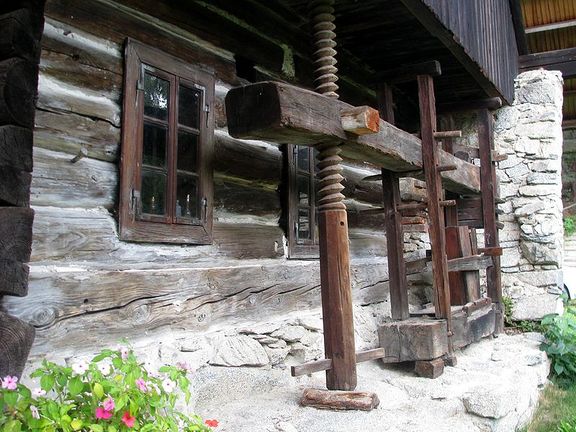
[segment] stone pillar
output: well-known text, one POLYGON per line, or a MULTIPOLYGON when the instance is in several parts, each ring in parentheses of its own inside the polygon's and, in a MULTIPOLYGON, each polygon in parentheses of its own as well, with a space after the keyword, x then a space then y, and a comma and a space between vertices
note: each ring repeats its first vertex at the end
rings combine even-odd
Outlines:
POLYGON ((508 154, 508 159, 499 163, 498 170, 500 203, 498 207, 503 211, 499 221, 504 222, 504 228, 500 233, 500 241, 504 249, 502 259, 502 279, 504 295, 512 298, 514 304, 513 319, 537 319, 557 309, 563 253, 563 228, 561 191, 562 187, 561 170, 562 148, 562 78, 559 72, 538 70, 524 73, 515 78, 515 99, 512 105, 504 107, 496 113, 495 140, 498 152, 508 154))

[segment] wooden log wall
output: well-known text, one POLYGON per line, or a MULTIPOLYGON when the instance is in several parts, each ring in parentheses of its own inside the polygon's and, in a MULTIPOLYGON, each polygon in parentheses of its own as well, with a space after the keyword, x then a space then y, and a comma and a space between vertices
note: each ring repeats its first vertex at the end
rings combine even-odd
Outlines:
MULTIPOLYGON (((193 34, 194 21, 181 28, 129 7, 132 2, 48 0, 41 50, 39 82, 34 139, 34 164, 30 201, 36 212, 31 262, 29 295, 26 299, 6 298, 3 303, 4 310, 33 324, 38 332, 32 355, 37 356, 52 350, 91 349, 116 342, 120 337, 137 338, 168 329, 199 331, 321 305, 318 261, 286 260, 285 233, 281 225, 282 151, 276 143, 233 139, 227 132, 224 99, 228 89, 246 82, 238 77, 232 51, 225 31, 204 28, 193 34), (203 246, 137 244, 119 241, 117 227, 118 172, 123 64, 123 44, 126 36, 156 46, 187 61, 207 65, 215 70, 216 92, 214 244, 203 246), (72 163, 78 154, 86 155, 72 163)), ((362 214, 360 210, 381 205, 381 189, 376 182, 366 182, 362 179, 378 172, 368 165, 348 163, 345 167, 345 192, 350 215, 350 247, 353 258, 352 275, 355 301, 364 304, 388 299, 385 239, 379 215, 362 214)), ((403 180, 402 198, 419 201, 426 199, 420 181, 403 180)), ((14 125, 0 133, 29 140, 28 129, 14 125)), ((282 69, 265 62, 257 65, 259 70, 282 75, 282 69)), ((0 265, 10 265, 14 276, 26 269, 0 261, 0 265)), ((0 162, 12 159, 0 145, 0 162)), ((166 11, 165 3, 151 2, 162 11, 166 11)), ((263 54, 253 51, 256 60, 263 54)))
MULTIPOLYGON (((25 0, 17 0, 0 4, 0 231, 0 300, 12 297, 25 297, 28 293, 29 260, 31 252, 34 211, 29 208, 32 164, 33 130, 40 48, 43 20, 43 1, 25 0)), ((10 311, 0 311, 0 376, 21 375, 35 335, 35 328, 26 321, 13 316, 10 311)))

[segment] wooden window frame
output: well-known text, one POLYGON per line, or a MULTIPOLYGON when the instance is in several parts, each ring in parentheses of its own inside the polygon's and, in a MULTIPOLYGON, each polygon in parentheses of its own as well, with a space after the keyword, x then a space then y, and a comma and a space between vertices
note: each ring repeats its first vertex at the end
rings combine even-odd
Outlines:
POLYGON ((288 257, 292 259, 319 259, 318 228, 317 220, 316 185, 317 184, 314 151, 313 147, 308 147, 293 145, 287 145, 288 179, 288 227, 287 231, 288 251, 288 257), (306 148, 310 151, 308 155, 309 167, 308 172, 310 189, 309 194, 310 206, 310 215, 309 220, 311 235, 311 239, 303 241, 298 239, 298 211, 300 207, 298 193, 298 175, 303 175, 305 171, 298 169, 297 152, 299 148, 306 148))
POLYGON ((212 167, 214 132, 214 94, 215 80, 212 72, 194 65, 187 64, 182 60, 128 38, 126 43, 122 135, 122 147, 120 167, 119 232, 121 240, 140 242, 192 244, 212 244, 213 214, 213 171, 212 167), (168 182, 165 203, 167 211, 165 216, 142 215, 140 198, 144 125, 144 93, 141 89, 145 70, 152 71, 154 75, 170 81, 170 96, 167 125, 167 163, 166 173, 168 182), (199 129, 194 129, 198 137, 197 159, 198 197, 199 204, 196 210, 200 217, 195 220, 185 220, 176 214, 177 137, 180 130, 186 131, 185 126, 178 124, 177 114, 180 83, 203 91, 203 99, 200 104, 199 112, 199 129))

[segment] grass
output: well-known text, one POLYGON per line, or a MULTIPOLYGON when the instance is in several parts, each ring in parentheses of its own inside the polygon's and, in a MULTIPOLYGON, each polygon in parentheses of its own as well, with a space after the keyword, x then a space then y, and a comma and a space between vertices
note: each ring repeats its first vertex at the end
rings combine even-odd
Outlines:
POLYGON ((558 427, 562 421, 568 422, 576 420, 576 385, 566 389, 563 389, 551 383, 543 392, 539 401, 539 405, 530 425, 522 430, 522 432, 545 432, 568 431, 576 431, 576 421, 573 429, 559 429, 558 427))

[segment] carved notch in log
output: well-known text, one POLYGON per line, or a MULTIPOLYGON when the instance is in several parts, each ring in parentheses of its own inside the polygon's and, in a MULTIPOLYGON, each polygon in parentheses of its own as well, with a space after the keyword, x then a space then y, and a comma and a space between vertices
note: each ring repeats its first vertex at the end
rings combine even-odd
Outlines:
POLYGON ((0 126, 0 166, 10 166, 15 169, 28 172, 32 172, 32 160, 33 134, 31 130, 16 126, 9 125, 7 126, 0 126))
POLYGON ((22 321, 3 312, 0 312, 0 354, 0 376, 13 375, 20 377, 22 373, 32 344, 35 336, 35 329, 30 325, 22 321))
POLYGON ((32 227, 34 216, 34 211, 29 208, 2 207, 0 210, 0 259, 7 259, 22 262, 28 262, 30 258, 32 239, 32 227))
POLYGON ((22 297, 27 295, 28 291, 28 281, 29 269, 28 265, 20 262, 7 259, 0 259, 0 295, 8 295, 22 297))

